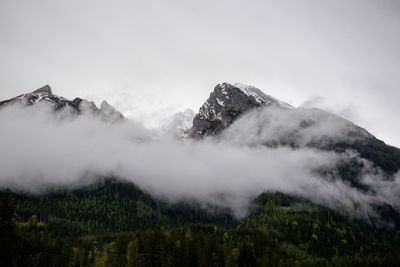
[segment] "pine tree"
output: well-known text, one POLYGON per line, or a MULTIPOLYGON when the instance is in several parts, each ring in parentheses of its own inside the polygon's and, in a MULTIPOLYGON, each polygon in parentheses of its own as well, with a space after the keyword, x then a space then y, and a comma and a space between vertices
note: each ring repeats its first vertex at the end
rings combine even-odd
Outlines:
POLYGON ((18 229, 16 220, 17 220, 16 208, 13 202, 13 194, 8 190, 2 193, 1 192, 0 207, 0 257, 2 266, 16 266, 17 261, 18 257, 18 250, 20 241, 20 237, 18 229))

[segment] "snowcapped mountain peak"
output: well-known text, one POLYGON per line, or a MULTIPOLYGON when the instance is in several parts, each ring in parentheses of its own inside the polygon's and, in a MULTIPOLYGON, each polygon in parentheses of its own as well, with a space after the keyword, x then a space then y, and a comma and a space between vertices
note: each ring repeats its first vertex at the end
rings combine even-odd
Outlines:
POLYGON ((193 126, 189 134, 190 136, 195 137, 218 133, 230 125, 240 116, 244 113, 255 108, 269 107, 284 109, 294 109, 293 107, 286 103, 263 93, 261 90, 253 86, 245 85, 240 83, 236 83, 233 85, 225 82, 217 84, 207 100, 202 106, 193 121, 193 126))
POLYGON ((11 105, 18 104, 25 106, 31 106, 35 105, 39 103, 50 106, 54 111, 57 111, 66 109, 70 110, 74 114, 89 114, 101 117, 104 121, 115 122, 126 118, 122 114, 104 100, 99 109, 93 101, 89 101, 78 97, 72 100, 72 101, 60 96, 53 94, 50 85, 46 85, 30 93, 26 93, 10 99, 2 101, 0 101, 0 107, 11 105))
POLYGON ((67 99, 52 94, 52 91, 50 85, 46 85, 32 92, 23 94, 8 100, 2 101, 0 101, 0 106, 7 104, 12 104, 19 103, 25 105, 33 105, 40 102, 45 103, 50 103, 55 109, 59 109, 65 106, 65 101, 66 103, 67 99))

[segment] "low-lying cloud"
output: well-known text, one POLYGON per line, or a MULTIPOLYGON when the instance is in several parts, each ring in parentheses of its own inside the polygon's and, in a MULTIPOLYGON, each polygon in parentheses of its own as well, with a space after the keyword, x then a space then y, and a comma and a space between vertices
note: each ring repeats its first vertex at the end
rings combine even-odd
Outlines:
MULTIPOLYGON (((358 203, 365 211, 373 201, 383 201, 398 207, 397 197, 400 190, 399 174, 391 181, 383 181, 377 173, 365 171, 363 181, 374 188, 375 193, 364 193, 348 185, 339 179, 324 179, 316 169, 334 167, 339 161, 358 157, 355 153, 349 152, 340 154, 308 148, 302 145, 295 149, 283 146, 272 148, 261 145, 265 142, 297 127, 299 120, 286 111, 256 111, 248 114, 238 121, 218 139, 209 138, 202 140, 177 140, 171 135, 154 138, 154 133, 135 122, 127 121, 111 124, 89 115, 71 116, 67 111, 54 114, 45 106, 32 107, 23 107, 13 106, 0 109, 0 187, 9 187, 15 190, 41 192, 52 187, 77 187, 91 182, 93 178, 103 176, 117 176, 130 181, 157 197, 163 197, 173 201, 183 199, 193 199, 206 203, 216 204, 231 208, 239 216, 245 215, 251 198, 264 191, 279 191, 306 197, 318 203, 343 210, 354 208, 354 203, 358 203)), ((343 128, 337 128, 341 123, 332 124, 332 120, 324 119, 324 125, 297 132, 299 144, 303 144, 311 137, 327 134, 341 136, 343 128), (328 127, 334 125, 335 131, 328 127)), ((298 116, 302 118, 311 111, 301 111, 298 116)))
POLYGON ((316 108, 308 109, 299 108, 292 110, 266 108, 268 109, 256 110, 246 114, 223 133, 223 138, 237 144, 255 146, 269 144, 291 144, 297 147, 304 147, 312 143, 323 143, 330 140, 343 141, 349 142, 356 138, 371 137, 373 136, 365 130, 357 126, 351 122, 333 114, 316 108))

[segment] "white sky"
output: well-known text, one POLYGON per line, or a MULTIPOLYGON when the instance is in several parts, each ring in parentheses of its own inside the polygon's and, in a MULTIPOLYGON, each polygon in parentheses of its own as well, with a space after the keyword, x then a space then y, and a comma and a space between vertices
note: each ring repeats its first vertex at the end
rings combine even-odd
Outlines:
POLYGON ((295 106, 301 105, 322 107, 352 120, 389 144, 400 146, 400 126, 398 118, 400 111, 400 1, 357 1, 353 0, 333 1, 255 1, 175 0, 111 1, 1 0, 0 5, 0 99, 7 99, 49 84, 55 94, 71 98, 79 96, 100 102, 104 98, 129 117, 145 120, 156 120, 175 111, 191 108, 197 111, 218 82, 240 82, 254 85, 262 90, 295 106))

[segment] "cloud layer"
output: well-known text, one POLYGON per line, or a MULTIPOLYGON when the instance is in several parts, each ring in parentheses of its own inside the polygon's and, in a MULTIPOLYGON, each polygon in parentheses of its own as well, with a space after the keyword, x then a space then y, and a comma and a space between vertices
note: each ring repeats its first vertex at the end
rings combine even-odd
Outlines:
MULTIPOLYGON (((301 145, 296 149, 285 147, 268 148, 262 145, 265 140, 298 126, 299 121, 286 111, 257 111, 249 114, 238 121, 218 140, 210 138, 201 141, 185 140, 177 140, 171 135, 154 138, 154 133, 145 129, 142 125, 129 121, 113 124, 106 123, 89 115, 71 117, 67 111, 53 115, 44 104, 33 107, 7 107, 0 110, 1 137, 0 142, 0 186, 35 192, 41 192, 51 187, 77 187, 91 182, 95 177, 113 175, 131 181, 156 196, 168 198, 172 201, 183 199, 195 199, 205 203, 212 203, 232 208, 239 217, 246 214, 249 200, 264 191, 280 191, 306 197, 316 202, 344 210, 353 208, 355 203, 359 203, 365 211, 369 209, 369 204, 378 200, 396 205, 400 191, 399 177, 390 182, 381 180, 378 172, 365 170, 364 182, 374 188, 376 195, 363 193, 336 179, 327 180, 321 177, 316 170, 333 167, 339 161, 358 157, 352 152, 340 154, 315 150, 301 145)), ((341 124, 325 119, 325 123, 305 132, 298 132, 298 139, 302 145, 306 137, 322 136, 326 133, 338 136, 345 130, 341 124), (328 129, 329 125, 337 130, 328 129)), ((299 119, 310 114, 305 111, 300 111, 299 119)))

